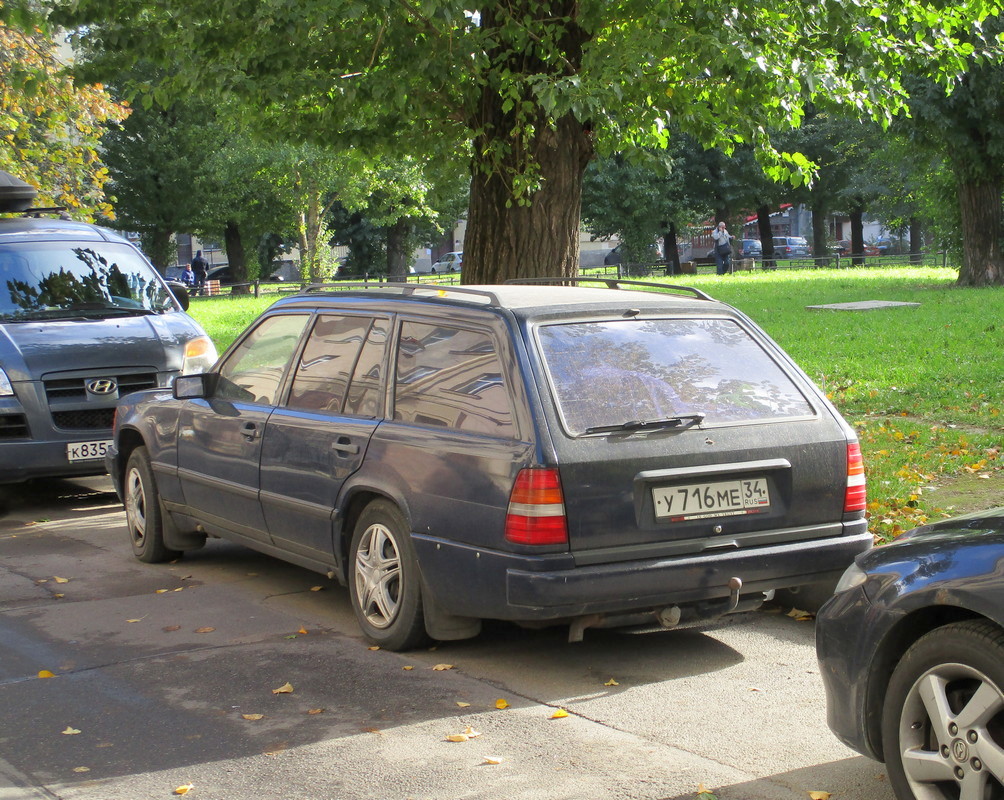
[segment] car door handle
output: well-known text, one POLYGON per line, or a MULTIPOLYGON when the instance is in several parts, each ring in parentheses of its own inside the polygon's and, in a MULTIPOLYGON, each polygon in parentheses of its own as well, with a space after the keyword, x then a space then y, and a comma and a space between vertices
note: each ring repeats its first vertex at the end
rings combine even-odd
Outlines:
POLYGON ((346 436, 341 436, 331 445, 332 449, 339 453, 348 454, 358 454, 360 450, 359 446, 351 443, 351 440, 346 436))
POLYGON ((258 437, 258 430, 256 424, 252 422, 246 422, 241 429, 241 434, 247 441, 252 442, 258 437))

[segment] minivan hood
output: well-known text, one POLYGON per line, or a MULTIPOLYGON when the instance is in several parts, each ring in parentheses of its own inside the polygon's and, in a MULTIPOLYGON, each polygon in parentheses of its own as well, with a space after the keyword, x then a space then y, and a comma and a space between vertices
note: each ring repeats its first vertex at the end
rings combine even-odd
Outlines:
MULTIPOLYGON (((128 366, 157 368, 171 358, 170 350, 164 345, 191 338, 195 331, 184 336, 178 325, 166 321, 161 316, 133 316, 108 319, 81 319, 66 321, 21 322, 0 324, 0 362, 11 381, 27 381, 40 378, 49 373, 123 365, 123 360, 128 359, 128 366), (66 352, 71 349, 74 357, 68 362, 66 352)), ((180 370, 180 363, 166 366, 180 370)))

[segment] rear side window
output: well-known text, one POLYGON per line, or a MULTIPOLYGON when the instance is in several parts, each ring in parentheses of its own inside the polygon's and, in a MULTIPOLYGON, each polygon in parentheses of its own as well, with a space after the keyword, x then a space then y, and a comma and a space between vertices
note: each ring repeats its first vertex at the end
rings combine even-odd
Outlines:
POLYGON ((349 382, 372 323, 372 319, 352 316, 322 315, 317 319, 302 353, 293 382, 288 403, 289 407, 314 411, 341 413, 349 382))
POLYGON ((730 423, 812 415, 813 410, 800 391, 762 347, 735 321, 724 319, 659 319, 651 320, 617 320, 540 326, 537 336, 559 410, 569 433, 580 434, 589 428, 635 421, 653 421, 689 414, 705 414, 704 424, 730 423))
POLYGON ((446 326, 404 321, 401 327, 398 344, 394 415, 397 420, 507 438, 515 437, 511 406, 500 360, 492 337, 484 332, 446 326))

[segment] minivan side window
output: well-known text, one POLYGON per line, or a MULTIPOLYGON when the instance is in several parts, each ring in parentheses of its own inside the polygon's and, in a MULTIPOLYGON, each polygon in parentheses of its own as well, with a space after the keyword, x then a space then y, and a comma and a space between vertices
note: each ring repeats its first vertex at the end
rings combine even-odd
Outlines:
POLYGON ((512 409, 501 363, 492 337, 485 332, 447 326, 405 321, 401 326, 398 342, 394 419, 505 438, 515 437, 512 409))
POLYGON ((291 315, 278 315, 265 318, 240 344, 223 363, 219 371, 220 378, 215 391, 215 397, 242 402, 269 405, 275 405, 280 384, 295 351, 303 331, 310 317, 305 314, 291 315))
POLYGON ((341 413, 349 381, 372 323, 372 318, 323 314, 318 318, 312 330, 299 360, 287 403, 288 407, 313 411, 341 413))

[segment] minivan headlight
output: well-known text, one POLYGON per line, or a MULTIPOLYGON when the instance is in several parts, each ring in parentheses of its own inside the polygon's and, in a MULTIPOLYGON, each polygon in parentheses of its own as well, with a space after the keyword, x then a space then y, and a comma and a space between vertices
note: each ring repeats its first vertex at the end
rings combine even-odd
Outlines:
POLYGON ((13 396, 14 393, 12 385, 4 370, 0 367, 0 396, 13 396))
POLYGON ((215 347, 208 336, 200 336, 186 342, 181 374, 190 374, 206 372, 214 365, 218 357, 215 347))

